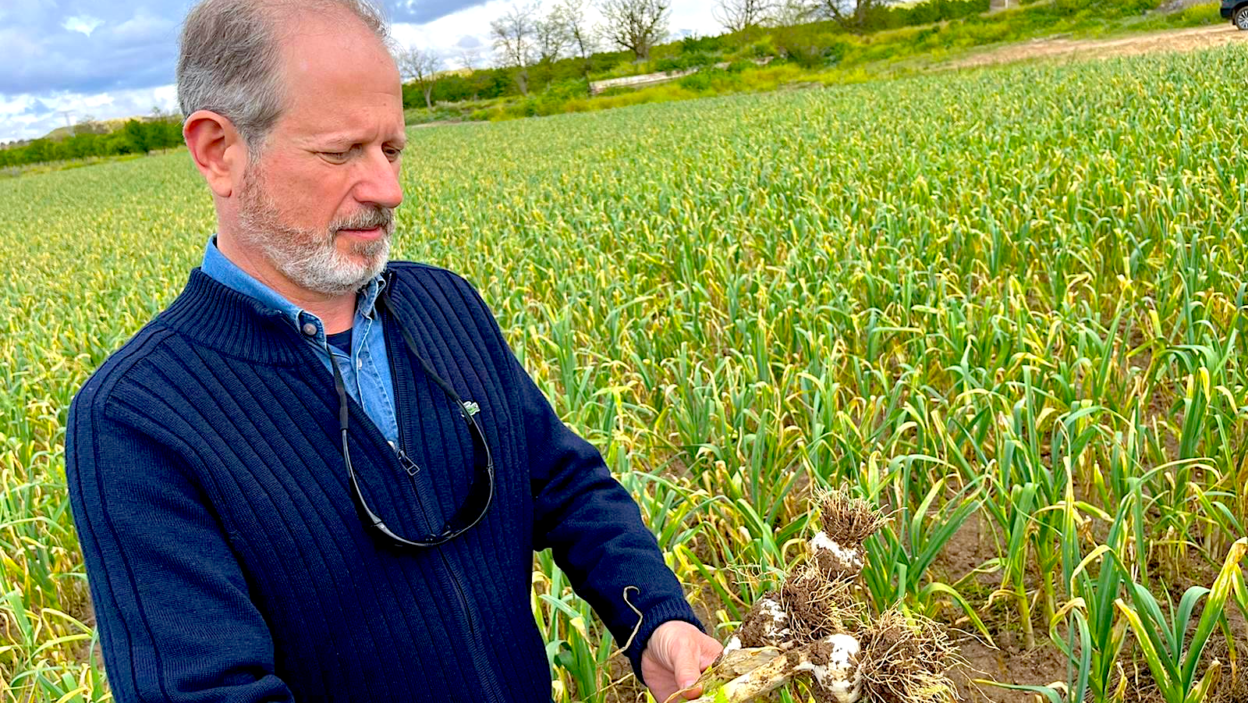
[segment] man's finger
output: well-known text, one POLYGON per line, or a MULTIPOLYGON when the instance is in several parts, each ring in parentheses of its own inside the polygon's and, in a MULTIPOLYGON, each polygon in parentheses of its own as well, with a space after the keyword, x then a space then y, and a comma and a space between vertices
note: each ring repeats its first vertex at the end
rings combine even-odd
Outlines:
POLYGON ((701 654, 700 661, 700 666, 702 670, 704 670, 713 664, 719 655, 719 651, 708 651, 704 649, 701 654))
MULTIPOLYGON (((682 689, 686 689, 694 685, 701 674, 700 659, 697 644, 687 637, 677 641, 673 670, 677 684, 682 689)), ((685 696, 692 698, 699 694, 689 690, 685 696)))

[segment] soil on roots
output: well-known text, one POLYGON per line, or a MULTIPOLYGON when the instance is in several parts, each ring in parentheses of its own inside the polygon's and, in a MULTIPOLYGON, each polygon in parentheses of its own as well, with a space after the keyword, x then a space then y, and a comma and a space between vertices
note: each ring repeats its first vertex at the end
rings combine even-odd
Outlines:
POLYGON ((793 572, 781 588, 779 602, 789 614, 787 625, 798 644, 810 643, 833 634, 851 632, 860 628, 865 612, 865 606, 854 597, 853 586, 846 581, 828 581, 816 566, 808 566, 793 572))
POLYGON ((768 596, 757 601, 746 616, 736 634, 744 648, 774 646, 779 644, 777 635, 788 627, 787 617, 778 621, 774 616, 776 609, 781 608, 772 596, 768 596))
POLYGON ((820 520, 824 533, 832 540, 846 548, 856 548, 883 525, 887 520, 866 501, 852 496, 842 491, 830 491, 818 497, 820 520))
POLYGON ((886 703, 938 703, 949 700, 953 682, 942 673, 959 663, 957 649, 946 634, 944 626, 933 621, 918 617, 908 618, 897 611, 889 611, 870 623, 859 636, 862 652, 859 658, 864 700, 886 703))

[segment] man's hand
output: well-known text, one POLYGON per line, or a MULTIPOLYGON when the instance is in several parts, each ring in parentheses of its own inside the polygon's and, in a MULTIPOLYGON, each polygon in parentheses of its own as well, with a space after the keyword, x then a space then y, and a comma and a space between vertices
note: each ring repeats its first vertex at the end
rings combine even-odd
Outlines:
MULTIPOLYGON (((662 624, 653 632, 641 659, 642 675, 657 703, 664 703, 678 691, 688 688, 694 684, 702 672, 716 659, 723 648, 718 641, 702 633, 697 627, 682 621, 670 621, 662 624)), ((701 696, 701 686, 685 691, 684 698, 691 699, 701 696)))

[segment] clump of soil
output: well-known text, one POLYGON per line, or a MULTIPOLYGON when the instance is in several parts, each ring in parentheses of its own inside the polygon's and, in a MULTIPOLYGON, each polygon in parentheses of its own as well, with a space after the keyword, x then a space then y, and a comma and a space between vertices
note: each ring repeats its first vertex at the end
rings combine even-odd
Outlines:
POLYGON ((756 602, 743 621, 737 632, 737 637, 742 647, 751 648, 771 646, 790 641, 792 632, 788 625, 788 614, 775 598, 766 597, 756 602))

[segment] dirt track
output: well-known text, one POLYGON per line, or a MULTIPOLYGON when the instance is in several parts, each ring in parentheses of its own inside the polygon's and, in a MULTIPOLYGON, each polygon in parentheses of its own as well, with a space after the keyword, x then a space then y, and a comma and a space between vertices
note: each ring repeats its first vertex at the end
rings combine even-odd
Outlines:
POLYGON ((952 62, 949 67, 957 68, 983 66, 1040 58, 1075 58, 1120 56, 1173 51, 1189 51, 1216 47, 1239 42, 1248 42, 1248 32, 1241 32, 1229 24, 1160 32, 1107 40, 1075 40, 1059 38, 1040 39, 989 50, 952 62))

